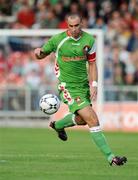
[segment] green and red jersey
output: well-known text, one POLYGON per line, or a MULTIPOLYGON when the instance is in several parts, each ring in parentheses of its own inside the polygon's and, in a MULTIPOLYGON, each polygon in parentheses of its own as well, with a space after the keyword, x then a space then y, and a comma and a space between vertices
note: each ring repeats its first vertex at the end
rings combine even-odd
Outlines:
POLYGON ((44 44, 42 48, 43 50, 46 54, 50 54, 51 52, 55 52, 56 56, 55 72, 60 82, 73 83, 84 83, 88 81, 88 77, 86 63, 88 62, 92 62, 96 60, 96 49, 95 40, 93 36, 86 32, 82 31, 81 35, 78 39, 74 39, 72 36, 71 37, 67 31, 55 35, 49 39, 47 43, 44 44))

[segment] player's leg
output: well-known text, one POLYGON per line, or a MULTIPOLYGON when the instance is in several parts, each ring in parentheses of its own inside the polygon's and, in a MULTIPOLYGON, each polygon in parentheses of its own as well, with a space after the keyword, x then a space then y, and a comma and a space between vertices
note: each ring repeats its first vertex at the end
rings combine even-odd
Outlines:
POLYGON ((77 89, 73 87, 75 86, 71 87, 73 88, 69 87, 71 88, 66 88, 66 85, 68 85, 64 83, 60 83, 59 86, 59 92, 62 103, 63 102, 68 105, 70 112, 73 112, 71 113, 66 115, 64 118, 57 121, 52 122, 50 123, 50 127, 51 127, 57 131, 58 135, 59 138, 63 140, 67 140, 67 135, 64 129, 65 128, 77 125, 86 125, 86 122, 82 120, 82 118, 78 115, 74 113, 78 108, 78 104, 73 97, 78 97, 82 94, 81 93, 77 93, 77 96, 76 93, 74 95, 74 89, 77 89), (72 101, 70 104, 70 100, 72 101))
POLYGON ((84 121, 83 120, 80 116, 76 114, 70 113, 71 114, 67 114, 63 119, 56 121, 54 121, 50 122, 50 127, 54 129, 57 133, 59 138, 64 141, 68 140, 67 139, 67 135, 64 129, 65 128, 77 125, 84 125, 88 124, 84 121))
POLYGON ((87 106, 82 109, 77 111, 78 113, 81 117, 88 125, 90 130, 91 136, 93 140, 97 146, 105 156, 108 161, 111 165, 113 164, 118 165, 122 165, 128 160, 124 157, 115 157, 113 153, 112 152, 112 151, 107 142, 105 137, 100 128, 99 121, 97 116, 95 112, 92 108, 91 106, 87 106))
POLYGON ((78 115, 71 113, 68 114, 62 119, 55 122, 55 125, 56 129, 61 129, 77 125, 85 125, 86 123, 86 122, 82 120, 82 118, 78 115))
POLYGON ((68 114, 63 118, 57 121, 54 121, 50 122, 50 127, 54 129, 57 133, 59 138, 64 141, 68 140, 67 139, 67 135, 65 130, 63 129, 66 127, 70 127, 75 125, 75 119, 74 117, 75 115, 71 113, 69 114, 68 114))
POLYGON ((61 129, 77 125, 86 125, 86 122, 84 121, 83 120, 80 116, 76 114, 71 113, 69 114, 68 114, 62 119, 55 122, 55 125, 56 129, 61 129))

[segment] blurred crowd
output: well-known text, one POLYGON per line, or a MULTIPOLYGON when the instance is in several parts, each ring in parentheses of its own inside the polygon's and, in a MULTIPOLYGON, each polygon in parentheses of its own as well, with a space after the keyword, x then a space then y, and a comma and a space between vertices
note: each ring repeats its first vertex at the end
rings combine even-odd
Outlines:
MULTIPOLYGON (((104 51, 104 81, 105 85, 138 85, 138 0, 0 0, 0 29, 47 29, 51 28, 58 29, 66 29, 67 25, 65 20, 68 13, 79 13, 83 18, 83 28, 89 28, 102 29, 104 33, 104 44, 105 42, 104 51)), ((0 37, 0 78, 1 86, 12 84, 15 84, 19 86, 26 85, 33 89, 37 88, 41 85, 46 83, 48 87, 54 88, 56 81, 53 70, 54 59, 54 55, 51 55, 46 61, 40 62, 34 60, 33 50, 33 46, 27 48, 26 44, 19 46, 23 42, 22 39, 10 38, 6 42, 2 39, 5 37, 0 37), (20 42, 20 44, 16 44, 16 40, 20 42)), ((31 41, 35 44, 34 40, 31 41)))

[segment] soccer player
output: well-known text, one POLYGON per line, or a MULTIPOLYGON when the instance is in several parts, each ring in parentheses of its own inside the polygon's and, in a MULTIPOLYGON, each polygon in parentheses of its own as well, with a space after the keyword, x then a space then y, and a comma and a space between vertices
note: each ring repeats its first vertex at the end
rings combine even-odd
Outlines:
POLYGON ((78 14, 68 15, 67 19, 68 27, 67 31, 55 35, 51 38, 40 48, 35 48, 34 52, 37 59, 42 59, 48 55, 52 52, 55 52, 56 58, 55 73, 58 78, 59 82, 58 87, 60 97, 63 102, 67 104, 71 113, 67 115, 62 119, 58 121, 54 121, 50 123, 50 127, 51 127, 57 132, 58 136, 61 140, 65 141, 67 140, 67 136, 65 128, 70 127, 76 125, 88 125, 90 131, 91 137, 97 146, 105 156, 110 165, 122 165, 127 162, 127 157, 119 157, 114 155, 106 141, 105 137, 102 132, 100 127, 98 118, 96 114, 91 105, 91 101, 95 100, 97 95, 97 84, 98 76, 96 62, 96 46, 94 37, 81 29, 82 21, 78 14), (88 63, 88 69, 86 64, 88 63))

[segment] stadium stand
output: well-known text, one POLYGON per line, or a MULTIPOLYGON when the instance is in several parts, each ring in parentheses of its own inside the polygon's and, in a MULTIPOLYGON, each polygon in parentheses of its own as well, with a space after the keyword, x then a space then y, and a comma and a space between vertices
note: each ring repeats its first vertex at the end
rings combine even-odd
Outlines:
MULTIPOLYGON (((104 60, 104 83, 106 86, 111 85, 138 85, 138 0, 117 0, 119 1, 111 0, 98 0, 94 1, 88 0, 70 0, 66 1, 60 0, 13 0, 0 0, 0 28, 3 29, 7 28, 14 29, 46 29, 53 28, 66 29, 67 25, 65 20, 67 13, 79 13, 83 18, 83 28, 93 28, 102 29, 105 35, 104 60)), ((34 90, 35 94, 35 88, 44 84, 47 83, 52 90, 53 90, 56 80, 52 75, 53 71, 51 69, 55 58, 51 55, 44 64, 44 62, 38 62, 34 61, 33 52, 29 49, 33 50, 34 46, 35 40, 31 40, 32 42, 30 47, 30 40, 23 38, 9 37, 6 43, 4 38, 0 38, 0 72, 1 86, 12 85, 21 86, 26 85, 34 90), (7 78, 3 80, 4 75, 7 78)), ((106 100, 116 100, 120 97, 111 94, 109 95, 105 94, 106 100)), ((131 94, 132 99, 135 99, 135 94, 131 94)), ((35 105, 31 109, 36 109, 35 105)))

